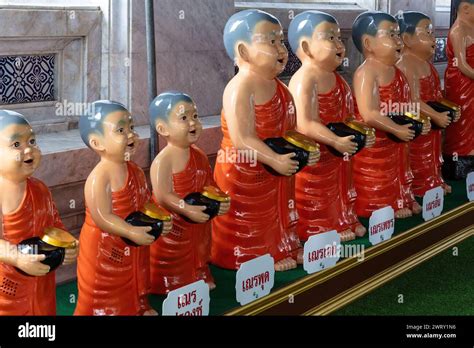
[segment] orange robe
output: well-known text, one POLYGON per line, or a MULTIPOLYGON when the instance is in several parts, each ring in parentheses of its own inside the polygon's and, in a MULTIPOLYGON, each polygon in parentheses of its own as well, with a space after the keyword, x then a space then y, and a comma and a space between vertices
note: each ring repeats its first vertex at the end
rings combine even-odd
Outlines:
MULTIPOLYGON (((231 196, 231 207, 227 214, 213 219, 212 244, 211 258, 213 263, 221 267, 229 269, 238 269, 242 263, 259 256, 269 253, 276 262, 290 256, 295 257, 300 244, 296 231, 297 215, 294 191, 294 177, 274 176, 267 171, 261 163, 251 163, 240 160, 243 156, 237 156, 236 160, 217 161, 214 175, 217 185, 224 191, 231 196)), ((277 89, 275 95, 265 104, 255 106, 255 127, 257 136, 263 140, 270 137, 282 137, 286 131, 295 129, 296 123, 295 109, 291 95, 286 86, 277 79, 277 89)), ((221 116, 223 136, 221 147, 222 153, 230 155, 234 153, 239 154, 233 147, 224 113, 221 116)))
MULTIPOLYGON (((78 281, 78 302, 74 315, 138 315, 149 309, 147 298, 149 291, 149 246, 136 247, 127 245, 120 237, 100 230, 96 225, 92 218, 88 208, 86 206, 86 218, 80 234, 80 246, 77 271, 78 281)), ((149 201, 150 197, 143 171, 135 164, 127 161, 128 175, 126 183, 123 189, 112 193, 112 206, 114 214, 124 219, 130 214, 142 208, 145 203, 149 201)))
MULTIPOLYGON (((354 209, 354 203, 357 196, 352 181, 352 165, 351 160, 345 160, 332 154, 325 145, 321 144, 320 150, 321 154, 320 161, 314 166, 305 168, 300 172, 296 174, 296 199, 299 218, 297 229, 300 240, 307 240, 311 235, 335 229, 339 232, 355 227, 358 222, 354 209)), ((329 123, 342 122, 349 116, 353 107, 353 101, 351 91, 345 80, 336 72, 336 85, 330 92, 318 95, 320 121, 325 125, 329 123)))
MULTIPOLYGON (((413 177, 409 164, 409 151, 408 144, 404 142, 398 143, 388 138, 385 132, 376 129, 376 143, 370 148, 365 148, 353 158, 354 179, 357 195, 355 206, 357 215, 369 218, 373 211, 390 205, 395 211, 406 207, 411 208, 414 200, 411 184, 413 177)), ((393 81, 388 85, 379 87, 379 99, 381 104, 393 105, 397 103, 410 103, 410 93, 408 83, 400 70, 395 68, 396 72, 393 81)), ((358 119, 363 120, 359 114, 356 107, 356 115, 358 119)))
MULTIPOLYGON (((445 90, 447 99, 462 106, 461 113, 461 118, 455 123, 450 124, 446 129, 445 134, 445 141, 443 153, 450 155, 456 153, 460 156, 467 156, 470 152, 474 151, 474 137, 471 132, 474 128, 474 80, 464 75, 456 65, 456 61, 452 45, 448 34, 447 48, 448 66, 445 72, 445 90)), ((466 61, 474 69, 474 43, 466 49, 466 61)))
MULTIPOLYGON (((445 185, 441 175, 441 167, 442 163, 441 152, 441 129, 432 129, 428 134, 419 136, 410 143, 410 164, 414 178, 412 186, 414 194, 418 196, 423 196, 425 192, 435 187, 445 185)), ((420 97, 424 102, 433 101, 437 101, 443 97, 441 92, 439 76, 434 66, 430 62, 430 75, 420 79, 420 97)))
MULTIPOLYGON (((55 272, 51 272, 44 276, 36 277, 24 275, 18 272, 15 267, 0 262, 0 315, 19 315, 23 316, 34 315, 56 315, 56 295, 55 272)), ((65 229, 62 223, 50 192, 42 182, 33 178, 28 178, 25 197, 19 207, 13 212, 3 216, 3 239, 13 244, 17 244, 29 238, 41 236, 47 227, 54 227, 65 229)))
MULTIPOLYGON (((206 282, 214 282, 209 268, 211 233, 211 222, 200 224, 187 222, 178 214, 172 213, 173 221, 172 231, 165 236, 161 236, 151 247, 150 259, 151 269, 151 293, 164 294, 178 288, 202 279, 206 282)), ((204 187, 208 185, 215 186, 212 176, 210 165, 207 156, 197 147, 193 145, 190 148, 190 157, 186 168, 182 171, 173 175, 173 185, 175 193, 182 198, 193 192, 202 192, 204 187)))

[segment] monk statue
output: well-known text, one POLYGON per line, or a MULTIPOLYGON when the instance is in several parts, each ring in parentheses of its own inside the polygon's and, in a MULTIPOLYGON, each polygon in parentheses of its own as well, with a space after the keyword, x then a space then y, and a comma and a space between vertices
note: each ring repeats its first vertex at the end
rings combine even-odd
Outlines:
POLYGON ((448 34, 447 47, 448 66, 445 72, 445 90, 447 99, 461 106, 461 113, 460 120, 446 128, 443 152, 445 162, 443 166, 443 172, 448 179, 464 179, 468 173, 474 171, 474 137, 471 132, 474 127, 474 0, 453 0, 457 13, 457 17, 448 34))
POLYGON ((451 121, 448 111, 439 112, 427 103, 441 101, 443 97, 438 73, 432 62, 436 47, 436 43, 431 19, 423 13, 412 11, 407 11, 396 16, 399 24, 404 46, 401 57, 396 66, 405 74, 410 87, 412 101, 419 104, 422 113, 429 116, 436 127, 427 134, 419 137, 410 142, 410 165, 414 177, 412 185, 413 191, 416 196, 423 196, 425 192, 435 187, 442 186, 446 194, 451 192, 451 187, 444 182, 441 172, 442 161, 441 152, 441 130, 458 120, 460 113, 451 121))
MULTIPOLYGON (((84 143, 100 157, 100 161, 92 171, 86 181, 85 188, 86 218, 80 234, 80 253, 78 259, 78 302, 74 315, 154 315, 158 314, 149 305, 147 296, 150 292, 149 273, 149 246, 155 239, 150 233, 151 226, 135 226, 124 221, 132 213, 141 210, 151 199, 144 173, 137 165, 130 160, 138 145, 138 136, 135 131, 132 116, 125 106, 117 102, 102 100, 92 103, 92 113, 81 117, 79 123, 81 136, 84 143), (135 245, 126 244, 125 239, 131 241, 135 245)), ((165 229, 171 230, 170 222, 165 229)))
POLYGON ((169 91, 161 94, 152 101, 149 109, 150 121, 160 136, 167 140, 167 146, 162 149, 151 165, 151 179, 154 197, 158 203, 171 212, 173 216, 173 224, 172 231, 151 246, 151 277, 152 293, 162 294, 202 279, 213 289, 215 284, 209 268, 211 245, 211 229, 210 214, 206 210, 205 202, 196 204, 185 199, 195 193, 201 193, 209 199, 219 202, 217 215, 224 215, 230 208, 229 200, 216 188, 208 159, 205 153, 195 145, 202 132, 202 125, 198 117, 197 108, 192 98, 181 92, 169 91))
MULTIPOLYGON (((264 140, 283 137, 296 128, 296 113, 292 97, 288 89, 277 77, 284 69, 288 59, 288 52, 284 44, 283 30, 277 18, 261 10, 245 10, 231 16, 224 29, 224 43, 228 55, 240 69, 227 85, 223 95, 223 107, 221 119, 223 136, 220 152, 225 156, 218 156, 214 176, 217 185, 232 198, 229 213, 215 218, 212 222, 212 263, 227 269, 238 269, 242 263, 269 253, 275 261, 275 270, 282 271, 294 268, 302 261, 302 251, 296 229, 298 218, 294 193, 294 175, 300 168, 300 162, 295 159, 296 152, 277 153, 264 140)), ((306 147, 309 154, 307 166, 314 165, 318 159, 319 151, 306 147)))
MULTIPOLYGON (((321 143, 321 158, 317 165, 305 168, 296 175, 296 200, 299 218, 297 229, 300 239, 307 240, 311 235, 332 230, 338 231, 343 242, 365 234, 366 229, 359 221, 354 209, 356 194, 352 179, 352 164, 351 157, 358 148, 354 135, 338 136, 325 126, 330 123, 343 122, 353 115, 353 100, 351 90, 346 81, 335 70, 344 61, 345 47, 341 40, 340 28, 335 18, 329 14, 317 11, 307 11, 297 15, 290 24, 288 35, 291 48, 301 61, 303 66, 292 76, 289 87, 295 101, 297 113, 297 130, 321 143), (344 156, 338 156, 329 151, 330 146, 344 156)), ((375 141, 375 136, 366 137, 366 147, 370 147, 375 141)))
MULTIPOLYGON (((41 181, 32 177, 35 171, 39 167, 41 159, 41 152, 36 141, 36 136, 32 128, 24 116, 16 112, 5 110, 0 110, 0 155, 2 162, 0 171, 0 315, 21 316, 31 316, 35 315, 46 316, 56 315, 56 290, 55 271, 51 270, 49 265, 44 263, 47 255, 40 253, 21 253, 18 245, 24 241, 43 237, 48 228, 65 229, 48 187, 41 181)), ((75 262, 78 250, 76 242, 72 247, 65 249, 64 265, 75 262)))
MULTIPOLYGON (((369 11, 359 15, 353 24, 352 35, 355 46, 364 55, 365 60, 354 74, 353 85, 356 102, 356 116, 376 129, 376 140, 374 146, 362 150, 354 159, 354 179, 357 195, 355 207, 357 215, 369 218, 373 211, 390 205, 394 210, 396 218, 405 218, 421 212, 421 208, 415 200, 411 187, 413 176, 409 166, 409 153, 408 142, 415 137, 412 123, 399 124, 392 120, 389 114, 402 114, 406 111, 416 119, 420 118, 412 103, 408 83, 402 72, 395 65, 400 57, 403 46, 398 23, 394 17, 386 13, 369 11)), ((429 120, 422 124, 422 133, 427 134, 431 128, 429 120)))

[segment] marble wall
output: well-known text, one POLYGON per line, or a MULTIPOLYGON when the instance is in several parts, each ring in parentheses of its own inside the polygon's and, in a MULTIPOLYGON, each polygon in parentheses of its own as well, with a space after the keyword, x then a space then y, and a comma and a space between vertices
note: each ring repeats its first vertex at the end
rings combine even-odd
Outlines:
POLYGON ((222 39, 223 30, 228 17, 235 13, 234 0, 154 0, 155 18, 157 87, 158 93, 171 89, 180 90, 190 94, 196 102, 201 117, 220 114, 222 103, 222 92, 225 86, 234 73, 233 63, 226 55, 222 39))
POLYGON ((0 55, 5 56, 54 54, 56 59, 55 70, 56 97, 55 101, 31 103, 8 104, 8 108, 25 114, 30 120, 38 132, 56 131, 69 129, 71 118, 69 114, 57 114, 56 103, 66 101, 76 103, 95 100, 100 97, 101 21, 101 13, 98 7, 86 8, 71 8, 67 9, 55 7, 35 8, 7 6, 0 8, 0 20, 2 27, 0 34, 0 55))

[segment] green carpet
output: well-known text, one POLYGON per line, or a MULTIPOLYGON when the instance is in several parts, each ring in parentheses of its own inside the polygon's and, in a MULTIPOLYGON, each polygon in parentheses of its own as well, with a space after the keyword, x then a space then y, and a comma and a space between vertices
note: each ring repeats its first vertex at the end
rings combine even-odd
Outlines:
MULTIPOLYGON (((235 271, 224 270, 211 265, 211 270, 217 284, 217 288, 211 292, 210 315, 219 315, 240 305, 235 301, 235 271)), ((75 305, 74 300, 77 296, 77 287, 76 282, 72 282, 57 287, 57 311, 58 315, 72 315, 75 305)), ((453 189, 453 193, 445 197, 443 213, 467 202, 465 181, 449 182, 453 189)), ((307 274, 300 265, 297 269, 284 272, 277 272, 275 276, 275 283, 273 289, 277 289, 305 276, 307 274)), ((394 236, 395 235, 414 227, 424 222, 421 215, 402 220, 396 220, 394 236)), ((367 235, 354 241, 347 242, 342 244, 357 245, 363 245, 366 249, 371 246, 367 235)), ((151 295, 150 299, 152 306, 160 312, 164 296, 151 295)), ((368 227, 368 219, 361 219, 361 223, 368 227)), ((422 200, 419 199, 420 205, 422 200)))
POLYGON ((453 256, 453 247, 447 250, 393 280, 362 298, 337 311, 332 315, 353 315, 357 316, 366 315, 474 315, 474 268, 472 264, 474 252, 474 236, 457 245, 458 256, 453 256), (403 303, 399 303, 399 295, 403 295, 403 303))

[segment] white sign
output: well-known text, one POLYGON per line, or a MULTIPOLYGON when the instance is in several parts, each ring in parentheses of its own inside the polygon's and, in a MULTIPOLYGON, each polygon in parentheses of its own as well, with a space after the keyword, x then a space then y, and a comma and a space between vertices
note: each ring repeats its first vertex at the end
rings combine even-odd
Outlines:
POLYGON ((242 305, 247 304, 257 299, 265 296, 269 294, 274 284, 274 259, 268 254, 250 260, 242 264, 236 274, 236 300, 242 305))
POLYGON ((373 246, 383 241, 390 239, 394 231, 395 223, 395 219, 393 207, 387 206, 373 212, 369 220, 369 240, 373 246))
POLYGON ((474 199, 474 172, 470 172, 467 176, 466 178, 466 182, 467 196, 469 201, 473 201, 474 199))
POLYGON ((426 192, 423 198, 423 205, 422 216, 425 221, 427 221, 433 218, 438 216, 442 213, 444 202, 444 192, 441 186, 439 186, 434 188, 427 191, 426 192))
POLYGON ((304 245, 304 254, 303 269, 309 274, 334 266, 340 258, 340 249, 341 247, 339 234, 334 230, 314 235, 310 237, 304 245))
POLYGON ((164 300, 162 308, 162 315, 173 316, 205 316, 209 315, 209 304, 210 300, 209 291, 209 286, 202 280, 197 281, 169 292, 166 299, 164 300))

